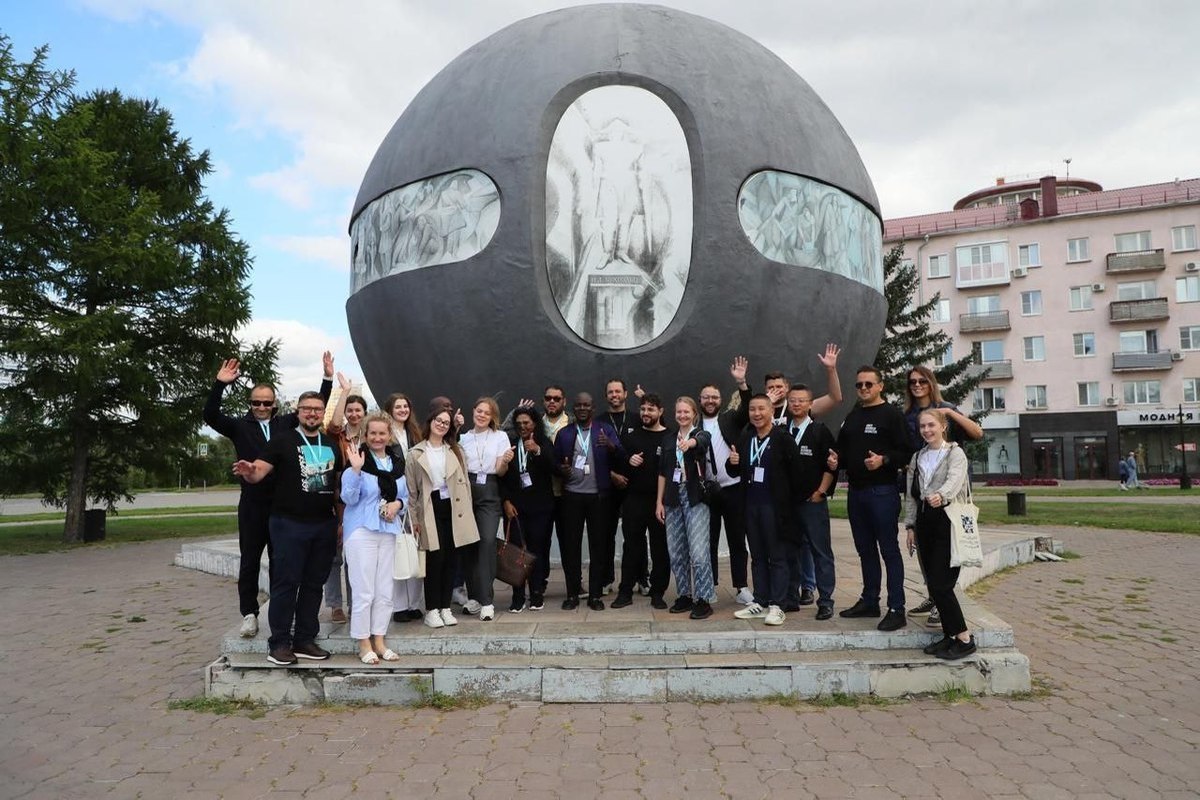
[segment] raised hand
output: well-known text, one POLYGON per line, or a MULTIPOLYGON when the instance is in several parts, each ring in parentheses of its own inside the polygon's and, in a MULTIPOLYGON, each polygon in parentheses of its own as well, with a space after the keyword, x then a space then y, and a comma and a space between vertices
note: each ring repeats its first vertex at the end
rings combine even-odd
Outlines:
POLYGON ((347 454, 347 461, 356 473, 360 472, 365 462, 366 454, 362 449, 356 447, 352 447, 347 454))
POLYGON ((643 398, 646 393, 639 383, 635 386, 634 394, 639 400, 643 398))
POLYGON ((334 375, 334 358, 331 351, 324 351, 322 358, 323 368, 323 374, 326 379, 331 379, 334 375))
POLYGON ((514 457, 516 448, 514 446, 510 446, 499 458, 500 462, 506 464, 511 463, 514 457))
POLYGON ((339 387, 344 393, 349 393, 352 388, 352 383, 339 371, 336 376, 339 387))
POLYGON ((747 359, 741 355, 735 357, 730 367, 730 374, 739 386, 745 384, 748 365, 747 359))
POLYGON ((531 409, 535 407, 535 400, 527 398, 521 398, 517 406, 518 409, 531 409))
POLYGON ((540 446, 537 444, 536 439, 531 436, 529 439, 524 441, 524 446, 527 453, 536 456, 540 454, 540 446))
POLYGON ((240 375, 239 367, 240 363, 237 358, 232 358, 223 362, 216 376, 216 380, 222 383, 227 384, 231 383, 236 380, 240 375))
POLYGON ((597 443, 605 448, 612 449, 614 446, 605 434, 602 427, 598 431, 597 443))
POLYGON ((818 354, 818 358, 823 365, 828 369, 836 369, 837 362, 840 351, 840 347, 834 343, 827 343, 824 354, 818 354))
POLYGON ((461 430, 465 424, 465 418, 461 412, 461 408, 456 408, 455 410, 453 419, 455 428, 461 430))
POLYGON ((728 460, 731 465, 737 466, 740 462, 740 457, 737 451, 735 446, 730 446, 730 455, 728 460))

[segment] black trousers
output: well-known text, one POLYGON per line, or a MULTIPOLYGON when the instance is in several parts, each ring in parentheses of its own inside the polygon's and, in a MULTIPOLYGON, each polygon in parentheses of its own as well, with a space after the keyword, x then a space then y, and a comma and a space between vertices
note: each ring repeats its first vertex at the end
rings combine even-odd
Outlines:
POLYGON ((332 515, 326 520, 303 521, 272 514, 269 522, 275 566, 272 576, 271 599, 268 614, 270 628, 269 647, 273 649, 284 644, 302 645, 313 642, 319 631, 318 617, 325 580, 329 574, 336 545, 337 520, 332 515))
POLYGON ((918 550, 920 554, 925 580, 932 599, 940 615, 944 636, 952 637, 968 629, 954 590, 960 571, 958 567, 950 568, 950 522, 943 508, 933 508, 922 502, 914 525, 918 550))
MULTIPOLYGON (((622 518, 622 510, 628 491, 613 489, 607 496, 607 508, 604 524, 604 536, 603 541, 606 549, 603 558, 604 573, 603 578, 603 585, 608 585, 615 582, 615 568, 614 564, 616 536, 618 525, 622 518)), ((593 560, 599 556, 594 551, 590 551, 593 560)))
POLYGON ((622 519, 623 547, 619 593, 631 594, 635 584, 643 580, 649 571, 650 594, 654 596, 663 596, 669 585, 671 572, 665 525, 657 520, 655 515, 656 495, 629 493, 625 500, 622 519), (649 570, 647 563, 647 534, 649 538, 649 570))
POLYGON ((426 608, 430 610, 451 608, 451 596, 455 583, 455 574, 458 563, 458 553, 454 545, 451 501, 442 499, 436 493, 432 499, 436 531, 428 534, 437 537, 439 549, 426 552, 426 572, 424 587, 426 608))
MULTIPOLYGON (((540 508, 523 508, 517 505, 518 515, 515 520, 505 522, 507 534, 511 542, 521 545, 537 557, 527 585, 530 595, 544 595, 547 587, 552 533, 554 523, 552 506, 540 508)), ((523 603, 526 597, 526 586, 513 587, 513 603, 523 603)))
POLYGON ((745 519, 744 487, 740 482, 721 489, 710 505, 709 531, 710 535, 710 552, 714 585, 719 585, 717 564, 720 534, 723 522, 730 554, 730 569, 733 588, 742 588, 748 586, 747 575, 747 545, 745 519))
MULTIPOLYGON (((589 552, 588 598, 599 598, 604 582, 604 570, 603 557, 605 552, 604 539, 608 507, 607 496, 602 494, 580 494, 567 491, 563 494, 559 543, 568 596, 578 596, 583 594, 582 577, 582 545, 585 526, 587 532, 589 552)), ((607 559, 611 566, 612 558, 610 553, 607 559)))
POLYGON ((269 561, 268 567, 273 585, 274 562, 271 558, 272 550, 269 528, 270 500, 250 497, 243 493, 239 499, 238 512, 238 523, 240 562, 238 581, 239 606, 241 615, 253 614, 257 616, 259 609, 258 599, 260 566, 263 550, 267 550, 269 561))

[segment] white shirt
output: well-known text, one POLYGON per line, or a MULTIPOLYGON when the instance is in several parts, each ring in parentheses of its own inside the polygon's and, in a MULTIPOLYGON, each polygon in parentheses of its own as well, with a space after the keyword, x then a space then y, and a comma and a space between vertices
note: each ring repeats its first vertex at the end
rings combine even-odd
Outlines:
MULTIPOLYGON (((731 452, 729 443, 725 441, 720 429, 718 417, 705 417, 702 421, 702 426, 704 430, 710 433, 711 439, 712 456, 716 465, 716 479, 722 487, 730 486, 737 483, 739 479, 728 474, 726 463, 731 452)), ((706 465, 710 471, 713 466, 711 462, 706 465)))
POLYGON ((468 472, 475 474, 495 474, 498 460, 509 447, 509 438, 504 432, 489 429, 481 433, 470 431, 460 436, 460 444, 465 455, 468 472))
POLYGON ((434 489, 436 490, 446 485, 446 457, 447 449, 444 444, 439 447, 427 445, 425 449, 429 466, 429 471, 431 476, 434 489))

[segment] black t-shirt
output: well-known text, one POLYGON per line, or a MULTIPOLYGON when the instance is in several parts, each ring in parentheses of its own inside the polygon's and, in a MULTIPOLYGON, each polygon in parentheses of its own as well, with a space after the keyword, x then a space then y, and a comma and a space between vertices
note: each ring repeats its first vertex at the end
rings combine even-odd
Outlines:
POLYGON ((846 470, 850 488, 863 488, 868 486, 896 484, 898 471, 906 466, 914 449, 909 441, 907 424, 902 411, 894 405, 885 402, 869 407, 857 406, 849 413, 843 422, 837 441, 840 467, 846 470), (886 458, 885 463, 876 470, 867 470, 864 461, 869 451, 886 458))
POLYGON ((619 471, 629 478, 629 491, 640 494, 656 495, 660 460, 662 455, 665 431, 650 431, 639 425, 636 429, 622 434, 622 443, 629 457, 640 452, 644 460, 640 466, 635 467, 625 464, 619 471))
POLYGON ((300 520, 310 521, 332 519, 337 488, 337 479, 344 467, 341 452, 332 438, 320 433, 313 437, 304 437, 297 428, 272 437, 260 458, 273 465, 276 478, 272 513, 300 520))

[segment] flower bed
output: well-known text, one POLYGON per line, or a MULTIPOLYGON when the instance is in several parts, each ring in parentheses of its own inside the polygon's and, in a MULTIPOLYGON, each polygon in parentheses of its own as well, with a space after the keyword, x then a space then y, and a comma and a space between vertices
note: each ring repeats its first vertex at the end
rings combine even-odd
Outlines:
POLYGON ((1055 479, 1043 478, 1002 478, 989 480, 984 484, 989 487, 1048 486, 1059 486, 1059 481, 1055 479))

